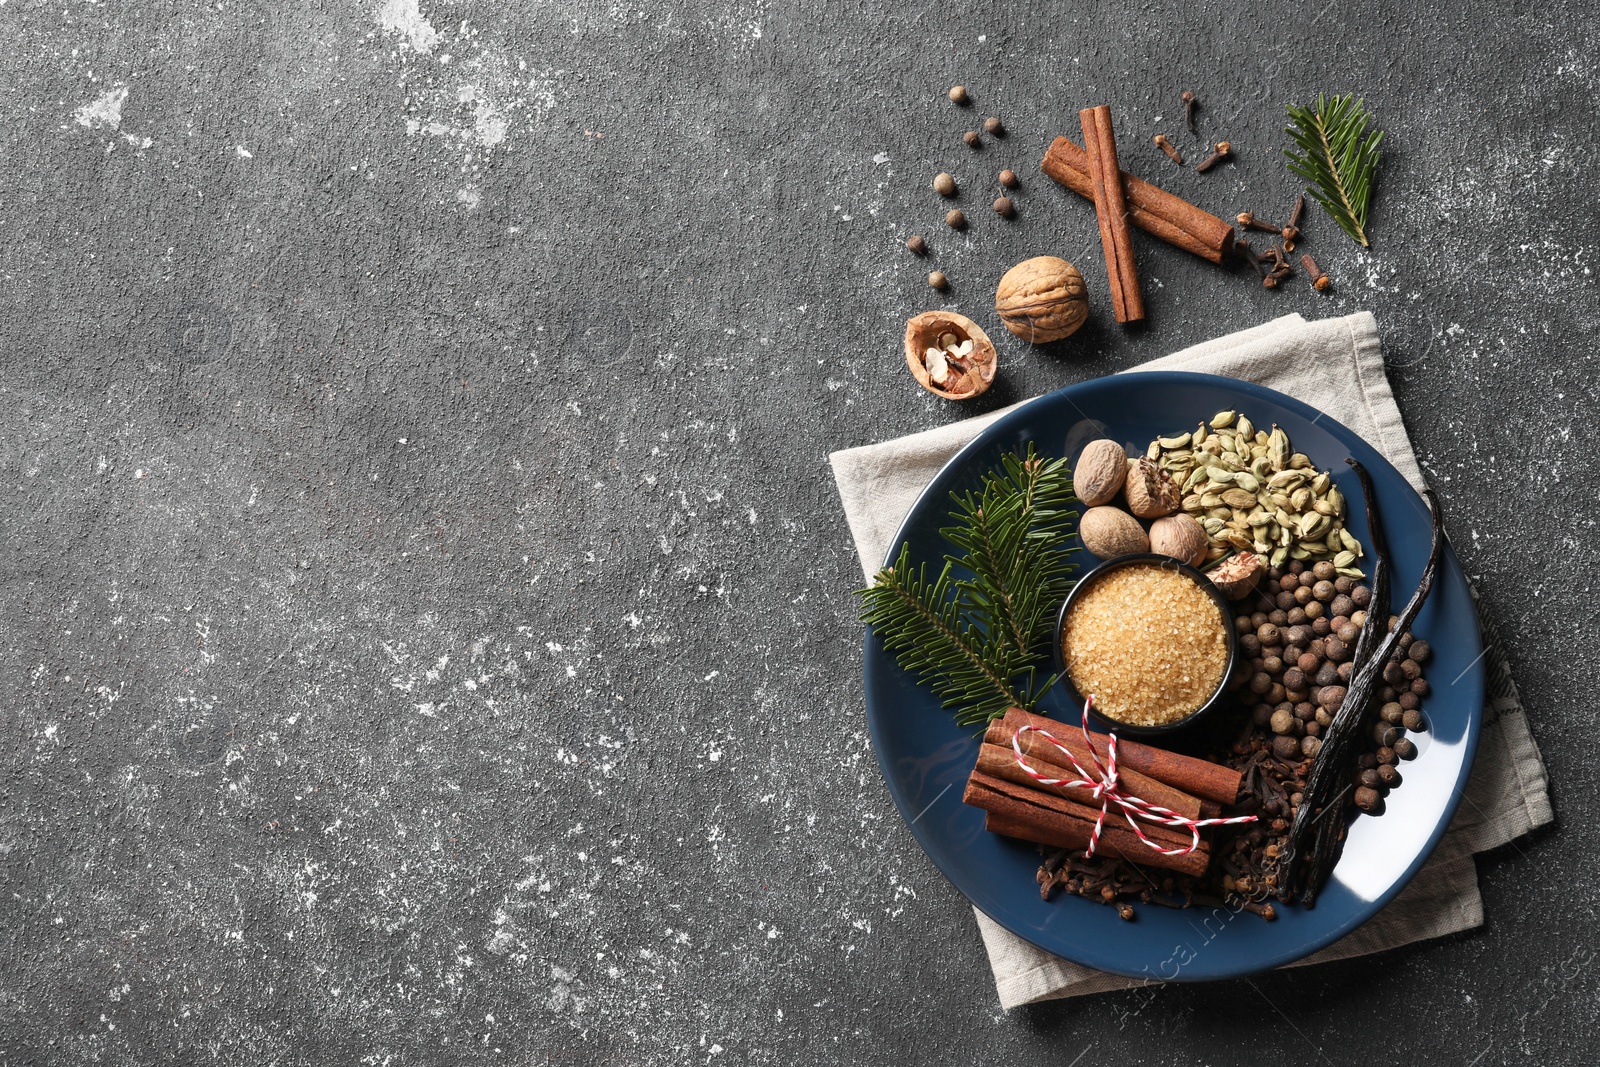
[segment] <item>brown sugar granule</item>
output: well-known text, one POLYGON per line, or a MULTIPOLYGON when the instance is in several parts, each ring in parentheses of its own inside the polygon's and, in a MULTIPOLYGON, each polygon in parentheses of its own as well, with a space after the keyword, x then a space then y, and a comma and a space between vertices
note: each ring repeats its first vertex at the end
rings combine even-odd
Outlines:
POLYGON ((1069 677, 1080 694, 1093 697, 1096 709, 1107 718, 1133 725, 1166 725, 1188 716, 1209 701, 1221 685, 1228 660, 1227 635, 1221 611, 1208 593, 1182 572, 1155 564, 1135 564, 1117 569, 1096 580, 1072 606, 1063 629, 1063 655, 1069 677))

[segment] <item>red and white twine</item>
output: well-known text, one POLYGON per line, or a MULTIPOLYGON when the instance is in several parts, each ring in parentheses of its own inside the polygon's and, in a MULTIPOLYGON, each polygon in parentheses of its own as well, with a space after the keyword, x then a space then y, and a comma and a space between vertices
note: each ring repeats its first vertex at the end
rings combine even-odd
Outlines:
POLYGON ((1249 823, 1258 820, 1254 815, 1227 818, 1193 819, 1121 791, 1117 763, 1118 738, 1114 732, 1107 734, 1107 757, 1103 763, 1094 747, 1088 727, 1089 712, 1093 698, 1086 700, 1081 728, 1098 780, 1082 766, 1071 750, 1042 727, 1028 725, 1020 726, 1013 738, 1012 745, 1017 763, 1029 775, 1041 784, 1069 789, 1082 788, 1091 790, 1092 799, 1100 801, 1100 808, 1085 854, 1086 859, 1094 856, 1108 811, 1115 803, 1139 840, 1161 855, 1177 856, 1192 853, 1200 846, 1200 831, 1203 827, 1249 823), (1028 764, 1022 751, 1021 737, 1028 732, 1037 733, 1062 753, 1080 777, 1076 779, 1053 778, 1045 775, 1028 764), (1192 843, 1183 847, 1166 848, 1147 837, 1140 825, 1140 820, 1157 825, 1185 828, 1192 834, 1192 843))

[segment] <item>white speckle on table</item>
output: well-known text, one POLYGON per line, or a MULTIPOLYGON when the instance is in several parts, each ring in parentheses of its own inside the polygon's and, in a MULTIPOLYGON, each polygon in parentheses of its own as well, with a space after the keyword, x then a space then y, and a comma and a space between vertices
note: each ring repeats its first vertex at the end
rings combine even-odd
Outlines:
POLYGON ((440 36, 425 16, 421 13, 418 0, 386 0, 378 15, 379 23, 381 27, 404 38, 413 50, 424 55, 431 53, 440 41, 440 36))
POLYGON ((78 108, 74 113, 75 121, 81 126, 92 129, 99 128, 119 129, 122 121, 122 110, 129 96, 129 88, 127 84, 118 84, 93 101, 78 108))

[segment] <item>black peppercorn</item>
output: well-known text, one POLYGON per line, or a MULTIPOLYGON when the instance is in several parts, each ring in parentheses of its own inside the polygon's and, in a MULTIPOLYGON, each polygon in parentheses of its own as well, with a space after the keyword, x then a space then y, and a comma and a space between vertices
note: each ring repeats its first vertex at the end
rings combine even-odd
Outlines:
POLYGON ((1304 688, 1306 683, 1305 674, 1297 665, 1284 671, 1283 676, 1283 683, 1286 689, 1297 690, 1304 688))
POLYGON ((1383 680, 1391 686, 1397 686, 1407 681, 1402 668, 1399 663, 1392 661, 1385 664, 1383 671, 1383 680))
POLYGON ((941 271, 936 270, 929 273, 928 278, 928 284, 933 288, 937 290, 944 290, 948 288, 948 280, 945 274, 941 271))
POLYGON ((1337 670, 1338 677, 1342 683, 1348 683, 1353 675, 1355 664, 1351 660, 1347 660, 1338 665, 1337 670))
POLYGON ((1414 742, 1406 738, 1402 738, 1393 746, 1393 750, 1400 759, 1409 761, 1416 758, 1418 749, 1414 742))
POLYGON ((1303 561, 1297 560, 1291 560, 1287 567, 1287 572, 1292 575, 1299 576, 1305 571, 1305 565, 1303 561))
POLYGON ((1410 682, 1410 692, 1420 698, 1427 695, 1429 691, 1429 684, 1426 679, 1427 678, 1419 677, 1410 682))
POLYGON ((1346 594, 1350 593, 1353 587, 1354 583, 1352 579, 1346 576, 1341 575, 1334 579, 1334 586, 1337 594, 1346 594))
POLYGON ((1263 671, 1259 671, 1250 678, 1249 687, 1252 692, 1258 695, 1265 695, 1271 688, 1273 684, 1270 676, 1263 671))
POLYGON ((1322 743, 1319 737, 1309 733, 1300 740, 1300 750, 1301 754, 1308 758, 1317 756, 1322 743))
POLYGON ((1334 596, 1329 605, 1329 610, 1333 616, 1348 619, 1349 615, 1355 610, 1355 606, 1350 597, 1341 594, 1334 596))
POLYGON ((1413 660, 1408 659, 1400 662, 1399 666, 1400 670, 1406 681, 1413 681, 1422 676, 1422 668, 1413 660))
POLYGON ((1360 787, 1355 790, 1355 803, 1358 809, 1365 813, 1372 814, 1377 814, 1381 811, 1383 803, 1381 794, 1375 789, 1364 787, 1360 787))
POLYGON ((1314 675, 1321 665, 1320 658, 1308 650, 1300 656, 1296 665, 1304 675, 1314 675))
POLYGON ((1369 607, 1371 599, 1371 590, 1368 586, 1362 585, 1357 585, 1350 591, 1351 599, 1358 608, 1365 609, 1369 607))
POLYGON ((933 188, 940 195, 946 197, 954 196, 957 191, 956 182, 948 172, 940 172, 933 180, 933 188))
POLYGON ((985 132, 997 136, 1004 133, 1004 127, 1000 118, 996 117, 989 117, 985 119, 984 128, 985 132))
POLYGON ((965 228, 967 222, 966 217, 963 211, 959 209, 953 209, 947 213, 945 221, 950 228, 958 230, 965 228))
POLYGON ((1251 616, 1252 626, 1258 629, 1268 622, 1266 607, 1256 610, 1251 616))
POLYGON ((1252 708, 1252 722, 1258 727, 1268 727, 1275 710, 1269 704, 1259 703, 1252 708))
POLYGON ((1326 580, 1318 580, 1313 587, 1313 595, 1316 600, 1325 604, 1331 602, 1337 594, 1333 582, 1326 580))
MULTIPOLYGON (((1422 713, 1419 709, 1401 709, 1401 722, 1405 729, 1412 732, 1423 732, 1427 727, 1422 713)), ((1401 707, 1397 703, 1394 707, 1401 707)))
POLYGON ((1425 664, 1431 655, 1431 647, 1426 640, 1416 640, 1408 648, 1408 658, 1419 664, 1425 664))
POLYGON ((1301 625, 1307 622, 1307 617, 1303 609, 1297 605, 1286 612, 1286 621, 1291 625, 1301 625))
POLYGON ((950 101, 959 105, 964 105, 968 103, 970 98, 968 93, 964 86, 960 85, 956 85, 951 87, 947 94, 950 101))
POLYGON ((1268 621, 1274 625, 1281 628, 1287 626, 1287 613, 1281 609, 1276 609, 1268 613, 1268 621))
POLYGON ((927 254, 927 245, 925 239, 919 235, 912 235, 906 239, 906 247, 914 254, 920 256, 927 254))
POLYGON ((1378 749, 1375 755, 1378 761, 1379 765, 1392 764, 1397 760, 1396 750, 1392 747, 1388 746, 1383 746, 1378 749))
POLYGON ((1003 218, 1010 218, 1014 216, 1015 212, 1015 208, 1012 200, 1008 197, 1002 196, 995 199, 992 206, 994 211, 1003 218))
POLYGON ((1284 734, 1275 737, 1273 741, 1273 755, 1281 760, 1293 760, 1301 755, 1301 741, 1292 735, 1284 734))
POLYGON ((1304 605, 1303 609, 1306 615, 1311 620, 1311 624, 1319 634, 1328 632, 1328 621, 1323 617, 1325 613, 1325 605, 1318 601, 1313 600, 1304 605))
POLYGON ((1401 735, 1396 728, 1384 722, 1375 723, 1372 733, 1373 739, 1379 747, 1390 747, 1401 735))
POLYGON ((1417 694, 1408 690, 1399 693, 1396 698, 1403 708, 1408 710, 1412 710, 1420 708, 1420 696, 1417 694))
POLYGON ((1334 634, 1343 642, 1348 645, 1353 645, 1359 637, 1359 628, 1352 622, 1347 620, 1341 625, 1332 625, 1334 634))
POLYGON ((1314 599, 1312 587, 1302 584, 1293 590, 1293 597, 1296 604, 1303 607, 1308 604, 1314 599))
POLYGON ((1377 767, 1377 761, 1375 756, 1370 753, 1363 753, 1357 756, 1357 766, 1361 769, 1371 769, 1377 767))
POLYGON ((1403 721, 1404 711, 1398 703, 1389 702, 1382 705, 1379 712, 1381 720, 1390 725, 1400 725, 1403 721))
POLYGON ((979 134, 976 131, 970 130, 964 133, 962 138, 965 144, 972 148, 976 148, 980 147, 982 142, 979 134))
POLYGON ((1259 638, 1253 630, 1239 637, 1238 643, 1241 654, 1252 658, 1259 655, 1261 651, 1261 643, 1259 638))
POLYGON ((1379 780, 1386 788, 1393 789, 1401 784, 1402 778, 1400 773, 1393 765, 1381 765, 1375 772, 1379 780))
POLYGON ((1350 656, 1350 647, 1338 637, 1330 634, 1324 641, 1324 652, 1328 659, 1336 663, 1342 662, 1350 656))
POLYGON ((1359 771, 1357 777, 1357 782, 1359 786, 1370 788, 1377 788, 1380 783, 1380 778, 1377 770, 1373 769, 1359 771))
POLYGON ((1297 574, 1290 573, 1283 575, 1278 581, 1279 588, 1285 591, 1292 591, 1297 588, 1299 581, 1297 574))
POLYGON ((1006 188, 1016 188, 1019 184, 1019 180, 1015 172, 1008 168, 1001 171, 998 176, 999 183, 1006 188))
POLYGON ((1318 702, 1322 707, 1330 709, 1338 708, 1343 702, 1347 694, 1346 687, 1338 685, 1327 685, 1320 690, 1318 702))
POLYGON ((1295 598, 1292 591, 1286 591, 1284 592, 1279 592, 1274 599, 1277 608, 1286 611, 1290 608, 1296 606, 1295 598))
POLYGON ((1277 625, 1267 620, 1258 625, 1257 636, 1263 646, 1281 645, 1281 635, 1277 625))
POLYGON ((1317 562, 1313 568, 1313 574, 1318 582, 1332 582, 1337 576, 1337 570, 1330 561, 1323 561, 1317 562))

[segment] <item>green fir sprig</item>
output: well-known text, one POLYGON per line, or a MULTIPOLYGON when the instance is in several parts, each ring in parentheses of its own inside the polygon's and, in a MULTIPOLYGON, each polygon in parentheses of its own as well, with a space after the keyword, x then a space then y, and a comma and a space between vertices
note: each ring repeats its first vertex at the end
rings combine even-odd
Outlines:
POLYGON ((1291 105, 1287 106, 1291 124, 1287 129, 1299 150, 1285 149, 1291 171, 1311 184, 1310 193, 1339 227, 1363 247, 1370 247, 1366 229, 1375 176, 1381 159, 1382 130, 1369 129, 1373 118, 1362 100, 1351 94, 1329 97, 1320 93, 1313 108, 1291 105))
POLYGON ((977 492, 953 493, 952 524, 939 532, 957 550, 946 555, 936 579, 928 579, 928 565, 912 563, 908 546, 903 546, 893 565, 880 571, 870 586, 857 592, 863 600, 862 620, 873 627, 904 669, 930 685, 961 725, 983 724, 1014 706, 1032 708, 1057 680, 1053 674, 1040 681, 1038 667, 1053 633, 1053 614, 1071 588, 1073 569, 1066 551, 1077 524, 1067 461, 1039 459, 1031 445, 1025 455, 1005 454, 998 469, 985 475, 977 492))

